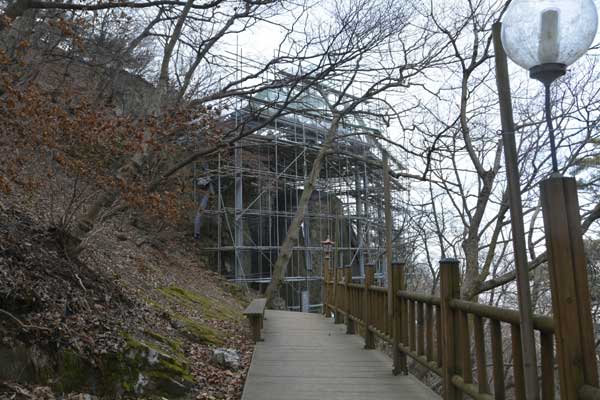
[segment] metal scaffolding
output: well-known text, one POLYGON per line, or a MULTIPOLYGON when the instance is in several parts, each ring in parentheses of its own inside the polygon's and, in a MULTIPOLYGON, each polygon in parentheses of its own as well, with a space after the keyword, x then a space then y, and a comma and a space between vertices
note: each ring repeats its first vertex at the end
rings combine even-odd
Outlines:
MULTIPOLYGON (((308 89, 299 97, 281 107, 279 99, 290 96, 281 88, 262 91, 251 97, 240 99, 226 119, 237 126, 243 123, 244 129, 259 129, 235 144, 230 151, 220 154, 216 160, 203 161, 194 167, 194 181, 211 187, 210 199, 202 213, 209 222, 212 240, 200 240, 203 250, 211 254, 218 271, 232 280, 262 291, 269 282, 279 249, 294 215, 313 162, 331 124, 331 119, 327 107, 327 95, 340 95, 335 89, 321 87, 308 89)), ((329 237, 336 243, 333 259, 336 266, 352 265, 354 276, 364 276, 365 263, 375 263, 380 278, 385 280, 385 233, 382 152, 384 148, 379 139, 385 135, 384 123, 376 117, 379 113, 365 105, 357 117, 346 117, 338 129, 332 152, 326 156, 295 245, 286 273, 286 282, 280 294, 290 309, 308 309, 321 301, 322 252, 321 241, 329 237)), ((395 216, 400 215, 402 193, 397 184, 392 194, 392 211, 395 216)), ((395 249, 402 245, 396 237, 395 249)))

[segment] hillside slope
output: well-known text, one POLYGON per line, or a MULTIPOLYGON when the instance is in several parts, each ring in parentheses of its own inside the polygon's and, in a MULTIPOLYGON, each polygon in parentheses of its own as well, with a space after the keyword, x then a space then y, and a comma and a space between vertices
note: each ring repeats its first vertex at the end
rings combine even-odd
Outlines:
POLYGON ((168 227, 158 233, 131 225, 137 219, 124 217, 103 224, 91 237, 90 242, 77 259, 70 259, 63 250, 69 239, 46 222, 42 211, 34 205, 40 202, 15 193, 0 199, 0 364, 0 399, 67 398, 69 394, 85 393, 102 398, 239 399, 252 350, 245 322, 240 314, 247 297, 238 289, 199 263, 199 255, 189 234, 168 227), (240 356, 240 367, 217 365, 212 359, 215 348, 234 349, 240 356))

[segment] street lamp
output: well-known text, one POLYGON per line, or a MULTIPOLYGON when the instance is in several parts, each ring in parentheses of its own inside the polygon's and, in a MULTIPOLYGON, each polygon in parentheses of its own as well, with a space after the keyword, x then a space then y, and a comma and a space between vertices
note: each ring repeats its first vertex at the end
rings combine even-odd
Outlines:
MULTIPOLYGON (((566 73, 567 66, 573 63, 585 53, 593 41, 597 30, 598 18, 597 11, 592 0, 513 0, 507 9, 502 22, 493 24, 493 32, 499 100, 506 165, 519 305, 522 358, 526 399, 539 400, 539 388, 530 292, 518 166, 506 56, 530 72, 530 77, 542 82, 545 88, 545 116, 549 135, 553 175, 541 183, 540 191, 546 236, 551 283, 553 290, 553 308, 558 311, 565 302, 559 302, 555 286, 559 284, 554 266, 562 271, 575 270, 556 255, 571 254, 572 249, 584 249, 581 239, 577 234, 571 235, 564 233, 578 231, 580 224, 578 217, 576 186, 574 178, 563 178, 558 172, 558 167, 550 101, 550 85, 566 73), (576 199, 568 204, 563 199, 576 199)), ((571 377, 565 380, 561 375, 561 397, 569 397, 574 391, 571 377)), ((557 338, 559 358, 568 359, 562 343, 562 331, 557 332, 557 338)), ((573 255, 569 259, 584 260, 583 254, 573 255)), ((595 365, 588 370, 597 371, 595 365)), ((557 327, 563 326, 557 322, 557 327)))
POLYGON ((503 47, 508 57, 517 64, 530 71, 530 77, 542 82, 545 87, 545 116, 549 134, 553 172, 558 172, 555 141, 551 115, 550 98, 550 86, 552 82, 566 73, 566 68, 586 53, 595 38, 598 22, 597 10, 592 0, 513 0, 507 9, 502 21, 502 29, 501 34, 503 47))

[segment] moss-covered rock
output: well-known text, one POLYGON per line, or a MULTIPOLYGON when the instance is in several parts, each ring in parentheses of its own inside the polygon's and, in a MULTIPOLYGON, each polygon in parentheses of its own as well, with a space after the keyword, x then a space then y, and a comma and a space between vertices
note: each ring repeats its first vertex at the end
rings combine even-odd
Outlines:
MULTIPOLYGON (((126 345, 121 352, 95 356, 93 360, 69 348, 35 349, 25 346, 21 349, 0 348, 0 377, 49 385, 57 393, 81 392, 90 393, 105 399, 138 398, 160 398, 179 399, 186 398, 195 384, 183 348, 183 338, 174 338, 146 329, 143 334, 136 337, 123 333, 126 345), (11 376, 10 371, 21 371, 20 377, 11 376)), ((224 333, 204 320, 232 321, 239 320, 242 316, 239 310, 211 298, 174 286, 159 289, 164 299, 148 299, 148 303, 176 325, 178 334, 193 342, 214 346, 223 346, 224 333), (202 319, 191 319, 186 315, 195 313, 174 312, 181 309, 200 312, 202 319)))
MULTIPOLYGON (((96 372, 89 362, 74 351, 69 349, 66 349, 59 353, 57 373, 52 384, 54 391, 67 393, 91 386, 97 381, 96 372)), ((109 388, 108 392, 112 392, 113 388, 109 388)))
POLYGON ((151 344, 133 339, 127 338, 128 347, 125 353, 124 364, 128 370, 128 379, 125 388, 128 392, 133 392, 137 395, 143 394, 148 395, 157 395, 170 397, 182 397, 190 390, 194 383, 193 378, 190 373, 188 365, 181 352, 174 356, 165 353, 151 344))
POLYGON ((161 398, 178 399, 186 397, 195 383, 180 345, 176 340, 147 332, 146 337, 154 339, 141 341, 125 335, 127 344, 123 352, 105 354, 92 361, 71 349, 45 350, 20 347, 16 349, 0 348, 0 372, 4 371, 0 377, 21 382, 45 384, 50 385, 55 392, 60 393, 80 392, 91 393, 105 399, 118 399, 131 396, 136 397, 142 395, 146 398, 161 398), (26 376, 13 376, 8 374, 8 369, 26 371, 26 376), (39 364, 42 359, 47 361, 39 364))

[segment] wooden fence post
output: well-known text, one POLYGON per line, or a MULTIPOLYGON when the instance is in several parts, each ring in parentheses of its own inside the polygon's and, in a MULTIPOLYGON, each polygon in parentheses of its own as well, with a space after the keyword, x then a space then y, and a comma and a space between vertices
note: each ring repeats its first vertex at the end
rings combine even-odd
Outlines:
POLYGON ((322 301, 323 305, 322 310, 324 316, 328 317, 330 311, 328 305, 329 300, 330 302, 329 295, 330 295, 329 290, 329 284, 330 278, 329 273, 329 269, 330 256, 328 252, 325 252, 324 256, 323 265, 323 297, 322 301))
POLYGON ((576 183, 575 179, 561 176, 554 176, 541 182, 541 196, 544 221, 555 326, 560 382, 561 400, 576 400, 579 392, 585 385, 598 386, 598 377, 595 353, 594 335, 587 275, 587 265, 582 237, 576 183))
POLYGON ((334 290, 334 324, 340 324, 343 322, 342 315, 339 308, 342 303, 341 299, 342 301, 343 291, 341 285, 341 273, 343 269, 340 267, 336 267, 338 268, 334 268, 335 283, 334 290))
POLYGON ((393 354, 393 375, 404 374, 405 376, 408 372, 406 354, 399 350, 399 344, 402 339, 402 326, 406 323, 405 318, 401 309, 401 303, 398 297, 397 292, 405 289, 405 277, 404 275, 405 263, 395 262, 392 266, 392 274, 391 281, 392 289, 391 293, 393 297, 392 301, 393 309, 393 316, 392 320, 393 334, 392 348, 393 354))
POLYGON ((355 334, 355 321, 351 317, 351 311, 352 297, 351 299, 352 292, 350 286, 349 286, 352 282, 352 265, 347 265, 345 269, 345 303, 344 307, 346 312, 346 334, 355 334))
POLYGON ((457 374, 460 375, 460 364, 459 337, 459 324, 455 312, 451 309, 449 304, 451 300, 460 297, 459 261, 455 259, 444 259, 440 261, 441 287, 441 310, 443 341, 443 363, 442 367, 443 375, 444 400, 458 400, 462 399, 462 395, 452 382, 452 377, 457 374))
POLYGON ((365 267, 365 285, 363 299, 363 315, 365 326, 365 349, 375 349, 375 334, 368 328, 372 324, 371 305, 371 298, 369 288, 374 284, 374 280, 375 264, 367 264, 365 267))

